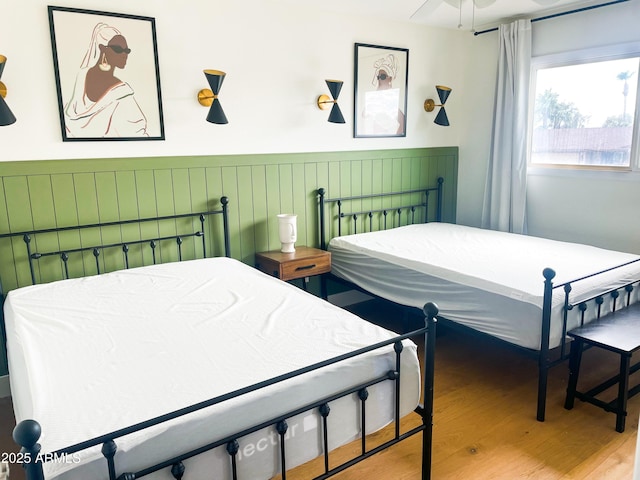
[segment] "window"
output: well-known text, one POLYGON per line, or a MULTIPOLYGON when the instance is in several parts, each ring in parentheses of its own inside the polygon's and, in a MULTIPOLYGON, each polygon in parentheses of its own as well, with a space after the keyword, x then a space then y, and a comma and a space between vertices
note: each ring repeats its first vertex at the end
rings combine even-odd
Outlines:
POLYGON ((634 145, 636 136, 638 77, 640 61, 640 48, 636 45, 625 53, 596 51, 567 54, 534 60, 532 79, 533 105, 530 122, 531 128, 529 166, 609 170, 631 170, 638 167, 634 145))

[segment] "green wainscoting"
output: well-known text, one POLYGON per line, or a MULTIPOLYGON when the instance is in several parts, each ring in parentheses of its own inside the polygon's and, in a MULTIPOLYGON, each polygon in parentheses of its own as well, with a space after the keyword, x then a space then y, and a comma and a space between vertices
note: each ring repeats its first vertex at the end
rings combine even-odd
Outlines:
MULTIPOLYGON (((458 154, 457 147, 415 149, 279 154, 34 161, 0 163, 0 234, 83 224, 89 224, 220 209, 220 196, 229 197, 231 256, 252 265, 255 251, 279 249, 276 215, 280 213, 296 213, 298 217, 298 245, 319 246, 317 188, 324 187, 330 197, 384 192, 433 186, 439 176, 444 177, 444 221, 455 222, 458 154)), ((21 238, 0 239, 0 276, 3 292, 32 283, 29 271, 25 266, 26 250, 21 238)), ((68 232, 65 241, 84 246, 113 237, 116 242, 124 237, 145 238, 165 228, 173 235, 176 227, 149 226, 150 233, 135 225, 121 228, 84 233, 68 232)), ((49 281, 60 278, 61 260, 53 258, 37 270, 38 281, 49 281)), ((219 255, 222 251, 222 243, 209 234, 207 252, 219 255)), ((92 258, 86 258, 83 264, 72 266, 73 273, 85 275, 92 258)), ((7 373, 3 346, 0 358, 0 375, 7 373)), ((110 259, 109 270, 122 266, 122 259, 110 259)), ((59 237, 38 240, 40 249, 47 242, 57 244, 59 237)), ((163 261, 174 260, 168 248, 163 261)), ((218 232, 220 228, 213 224, 212 233, 218 232)), ((140 263, 147 263, 140 254, 140 263)))

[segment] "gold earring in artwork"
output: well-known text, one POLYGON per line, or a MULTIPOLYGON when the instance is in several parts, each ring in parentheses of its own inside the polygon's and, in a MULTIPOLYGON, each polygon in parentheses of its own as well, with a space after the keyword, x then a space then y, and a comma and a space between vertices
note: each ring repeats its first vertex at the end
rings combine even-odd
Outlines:
POLYGON ((99 65, 99 69, 104 72, 107 72, 111 70, 111 66, 108 62, 106 58, 106 54, 104 52, 101 61, 99 65))

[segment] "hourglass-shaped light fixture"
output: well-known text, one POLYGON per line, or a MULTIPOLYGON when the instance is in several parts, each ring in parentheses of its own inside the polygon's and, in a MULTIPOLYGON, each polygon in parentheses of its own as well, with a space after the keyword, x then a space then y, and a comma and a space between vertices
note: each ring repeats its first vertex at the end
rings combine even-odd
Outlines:
MULTIPOLYGON (((0 82, 0 126, 5 126, 13 124, 17 120, 13 114, 4 100, 7 93, 7 89, 4 83, 0 82)), ((7 59, 4 55, 0 55, 0 78, 7 60, 7 59)))
POLYGON ((211 89, 203 89, 198 92, 198 101, 203 106, 209 106, 210 108, 209 112, 206 118, 208 122, 216 124, 227 124, 228 122, 220 103, 218 96, 220 90, 226 73, 218 70, 209 70, 204 70, 205 77, 206 77, 211 89))
POLYGON ((331 111, 328 120, 331 123, 346 123, 338 105, 337 100, 343 85, 343 81, 337 80, 325 80, 331 94, 331 97, 325 94, 320 95, 317 99, 317 105, 321 110, 325 110, 329 108, 329 105, 332 105, 331 111))
POLYGON ((443 126, 450 126, 449 121, 445 110, 444 105, 447 99, 451 92, 451 88, 437 84, 436 88, 441 104, 436 105, 433 99, 429 99, 425 100, 424 104, 424 108, 426 112, 431 112, 437 107, 441 107, 434 121, 437 124, 443 126))

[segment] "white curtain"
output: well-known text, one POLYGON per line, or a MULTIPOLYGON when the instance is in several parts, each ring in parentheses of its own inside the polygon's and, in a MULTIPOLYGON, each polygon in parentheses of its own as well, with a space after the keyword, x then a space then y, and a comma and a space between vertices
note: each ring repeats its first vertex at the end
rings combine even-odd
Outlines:
POLYGON ((482 226, 486 228, 517 233, 526 233, 526 179, 527 131, 531 54, 531 20, 518 20, 510 24, 499 26, 500 47, 493 131, 482 216, 482 226))

